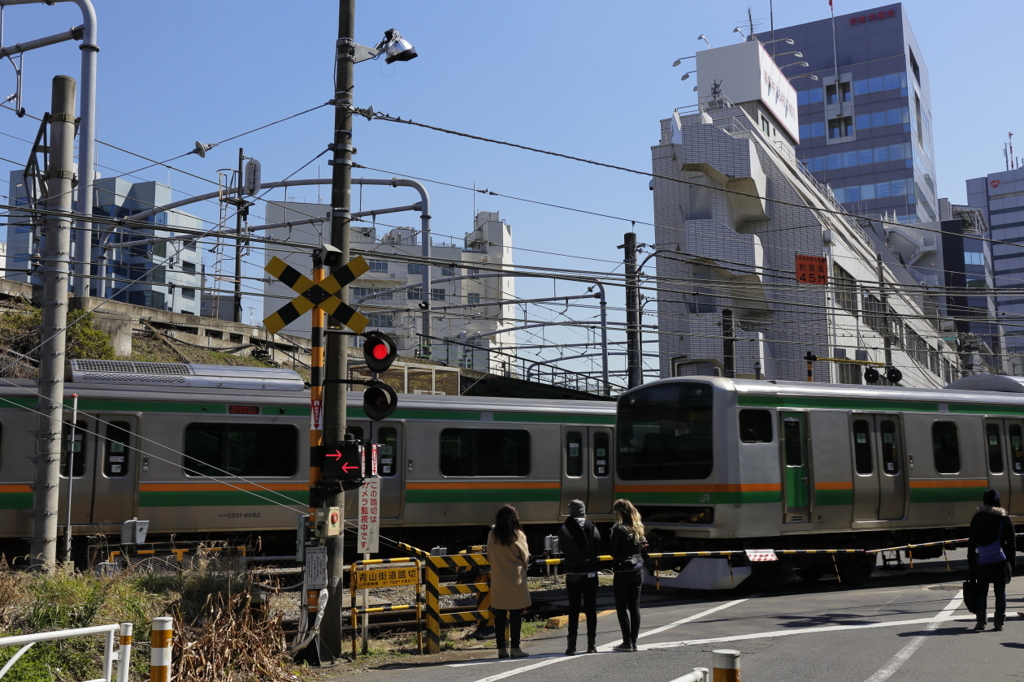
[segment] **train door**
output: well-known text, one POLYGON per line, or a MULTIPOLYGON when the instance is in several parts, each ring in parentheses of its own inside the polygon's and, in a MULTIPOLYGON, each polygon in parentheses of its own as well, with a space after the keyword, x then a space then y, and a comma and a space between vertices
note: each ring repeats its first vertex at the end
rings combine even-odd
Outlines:
POLYGON ((854 463, 854 521, 894 520, 905 518, 907 486, 901 425, 897 417, 889 415, 874 415, 858 414, 853 417, 852 427, 854 463))
POLYGON ((561 516, 568 516, 568 501, 580 498, 587 506, 588 514, 610 514, 614 496, 611 456, 612 434, 611 429, 604 427, 562 426, 561 516))
POLYGON ((378 444, 378 474, 381 480, 380 485, 381 492, 380 513, 382 518, 399 518, 402 513, 404 469, 401 454, 404 450, 404 444, 402 440, 402 425, 389 423, 385 425, 371 425, 373 442, 378 444))
POLYGON ((989 419, 985 420, 986 464, 988 473, 989 487, 997 489, 1000 493, 1002 504, 1011 514, 1024 513, 1024 450, 1024 427, 1020 420, 989 419))
POLYGON ((138 419, 133 415, 100 415, 96 419, 95 433, 93 483, 92 524, 119 524, 136 516, 136 508, 139 470, 138 463, 138 419))
POLYGON ((95 442, 92 436, 95 426, 94 421, 86 416, 80 414, 74 432, 73 441, 71 430, 68 425, 71 421, 71 413, 65 413, 60 468, 58 523, 63 527, 67 518, 67 497, 69 461, 72 462, 72 511, 71 520, 72 526, 90 524, 93 493, 93 475, 95 464, 93 457, 95 442))
POLYGON ((807 523, 810 518, 810 487, 809 444, 807 436, 807 423, 806 414, 801 412, 780 412, 781 426, 781 463, 783 471, 784 523, 807 523))

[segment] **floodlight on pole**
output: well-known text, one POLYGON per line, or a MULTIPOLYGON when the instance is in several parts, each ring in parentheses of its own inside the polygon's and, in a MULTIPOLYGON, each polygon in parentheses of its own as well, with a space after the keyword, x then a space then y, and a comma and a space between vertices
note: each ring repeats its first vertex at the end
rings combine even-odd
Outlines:
POLYGON ((781 56, 792 55, 796 58, 800 59, 804 57, 801 51, 792 51, 788 52, 780 53, 773 55, 773 59, 781 56))
POLYGON ((813 74, 803 74, 789 78, 790 81, 801 78, 807 77, 814 81, 818 81, 819 79, 817 75, 813 74))
POLYGON ((762 44, 767 45, 776 42, 783 42, 789 45, 794 45, 795 43, 794 39, 790 38, 782 38, 774 40, 765 42, 762 44))
POLYGON ((702 40, 707 44, 709 49, 713 47, 712 46, 710 42, 706 37, 705 34, 700 34, 697 39, 702 40))
POLYGON ((778 67, 781 69, 787 68, 793 66, 809 67, 809 63, 805 61, 798 61, 800 62, 795 62, 785 65, 778 67))
POLYGON ((745 34, 740 27, 735 27, 733 30, 734 33, 739 33, 744 40, 746 40, 746 36, 745 34))
POLYGON ((695 55, 692 56, 682 57, 674 61, 672 65, 674 67, 679 66, 682 62, 683 60, 688 59, 694 59, 695 55))
POLYGON ((698 71, 694 70, 693 71, 687 72, 682 75, 681 80, 685 81, 686 80, 691 76, 689 75, 695 73, 698 71))

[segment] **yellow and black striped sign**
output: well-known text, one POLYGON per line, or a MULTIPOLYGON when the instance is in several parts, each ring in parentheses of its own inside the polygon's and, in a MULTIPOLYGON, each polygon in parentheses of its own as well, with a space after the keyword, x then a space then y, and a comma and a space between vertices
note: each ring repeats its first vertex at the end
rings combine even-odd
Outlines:
POLYGON ((367 262, 361 256, 354 259, 335 273, 316 284, 278 257, 273 257, 265 268, 267 272, 297 292, 299 296, 265 319, 264 324, 267 330, 274 334, 315 307, 322 309, 336 321, 357 333, 361 333, 370 322, 367 318, 344 303, 336 295, 341 289, 369 270, 367 262))

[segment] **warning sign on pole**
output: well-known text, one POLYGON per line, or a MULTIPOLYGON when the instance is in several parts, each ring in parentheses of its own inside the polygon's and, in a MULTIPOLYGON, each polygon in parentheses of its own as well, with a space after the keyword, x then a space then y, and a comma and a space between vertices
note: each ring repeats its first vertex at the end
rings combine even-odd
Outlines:
POLYGON ((379 476, 371 476, 364 479, 363 485, 359 488, 358 535, 358 554, 373 554, 379 552, 379 538, 380 480, 379 476))
POLYGON ((305 581, 307 590, 319 590, 328 586, 327 573, 327 548, 323 546, 306 547, 305 581))
POLYGON ((816 256, 796 255, 796 278, 799 282, 811 284, 828 285, 828 274, 827 259, 824 257, 816 256))

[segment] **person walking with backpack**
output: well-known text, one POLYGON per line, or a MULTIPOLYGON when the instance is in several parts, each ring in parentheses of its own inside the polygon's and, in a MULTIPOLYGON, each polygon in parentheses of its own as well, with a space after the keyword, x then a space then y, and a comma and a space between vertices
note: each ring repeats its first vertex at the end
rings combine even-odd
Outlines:
POLYGON ((616 651, 637 651, 637 642, 640 624, 639 598, 643 580, 643 553, 647 545, 639 512, 629 500, 619 498, 613 506, 616 522, 611 531, 610 540, 610 553, 613 558, 614 581, 613 587, 616 610, 622 634, 622 642, 616 647, 616 651))
POLYGON ((510 504, 506 504, 497 511, 495 524, 487 538, 487 554, 491 569, 491 608, 494 618, 498 658, 523 658, 529 655, 520 648, 521 619, 523 610, 532 604, 527 581, 527 571, 530 558, 526 536, 521 526, 516 508, 510 504), (506 623, 509 627, 511 650, 506 639, 506 623))
POLYGON ((968 544, 968 560, 971 578, 977 581, 977 592, 975 609, 976 623, 974 630, 984 631, 987 620, 986 607, 989 582, 994 585, 995 605, 994 630, 1001 631, 1005 622, 1006 600, 1006 585, 1010 582, 1012 571, 1015 566, 1015 529, 1007 513, 1001 506, 1000 493, 994 489, 988 489, 983 496, 983 503, 971 520, 968 544))
POLYGON ((597 618, 596 603, 598 580, 600 535, 592 521, 586 519, 586 509, 583 501, 576 499, 569 502, 570 518, 565 521, 557 534, 564 559, 563 565, 566 573, 566 585, 569 601, 567 645, 566 656, 575 655, 581 605, 582 601, 587 628, 587 653, 596 653, 597 618))

